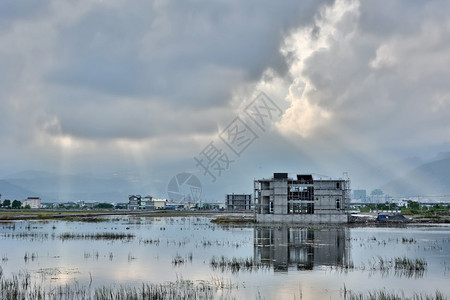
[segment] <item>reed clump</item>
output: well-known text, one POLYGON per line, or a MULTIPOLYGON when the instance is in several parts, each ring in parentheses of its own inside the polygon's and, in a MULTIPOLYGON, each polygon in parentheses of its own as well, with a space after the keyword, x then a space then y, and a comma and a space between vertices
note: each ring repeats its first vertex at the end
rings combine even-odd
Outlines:
POLYGON ((390 291, 386 291, 385 289, 379 290, 369 291, 365 293, 359 292, 355 292, 347 290, 344 285, 343 294, 343 298, 346 300, 412 300, 446 300, 447 298, 443 293, 437 290, 434 294, 420 293, 415 292, 412 296, 406 296, 403 291, 398 292, 390 291))
POLYGON ((185 259, 178 254, 172 259, 172 265, 176 266, 181 265, 185 263, 185 259))
POLYGON ((378 260, 371 264, 369 262, 370 267, 369 270, 374 271, 380 271, 386 273, 392 270, 395 270, 395 275, 399 276, 414 277, 418 278, 423 276, 427 268, 427 264, 426 260, 421 258, 411 259, 406 257, 402 257, 388 258, 378 257, 378 260))
POLYGON ((229 270, 233 273, 236 273, 242 270, 247 271, 251 271, 263 268, 269 268, 268 266, 257 261, 252 258, 236 258, 234 257, 230 259, 223 256, 220 257, 222 258, 218 259, 216 257, 212 257, 210 261, 210 266, 214 269, 218 269, 222 271, 229 270))
POLYGON ((427 262, 423 259, 417 258, 419 259, 410 259, 406 257, 396 257, 394 261, 394 268, 397 270, 417 271, 421 272, 425 271, 425 270, 427 266, 427 262))
POLYGON ((134 234, 124 233, 113 233, 109 232, 99 233, 91 233, 93 234, 85 233, 87 234, 81 233, 70 233, 66 232, 68 233, 63 233, 58 236, 61 240, 65 241, 66 240, 84 240, 82 239, 91 240, 130 240, 134 238, 135 236, 134 234))
POLYGON ((111 287, 102 287, 95 289, 94 295, 94 299, 99 300, 131 299, 172 299, 176 300, 187 299, 213 299, 215 295, 216 289, 206 284, 195 284, 191 281, 187 280, 178 280, 178 281, 165 284, 142 284, 142 286, 138 288, 132 287, 124 287, 122 286, 117 288, 111 287))

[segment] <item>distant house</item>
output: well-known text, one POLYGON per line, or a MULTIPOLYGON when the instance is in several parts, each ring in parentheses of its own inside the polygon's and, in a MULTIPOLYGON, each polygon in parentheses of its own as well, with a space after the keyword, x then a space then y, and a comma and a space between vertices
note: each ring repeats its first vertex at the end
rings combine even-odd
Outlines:
POLYGON ((131 210, 135 210, 139 209, 139 205, 141 197, 140 195, 131 195, 129 196, 128 209, 131 210))
POLYGON ((153 201, 151 196, 145 196, 141 198, 140 207, 140 209, 145 210, 154 210, 155 208, 153 201))
POLYGON ((131 195, 129 196, 128 209, 131 210, 150 210, 155 209, 155 205, 154 204, 151 196, 140 197, 142 196, 140 195, 131 195))
POLYGON ((156 209, 160 208, 164 208, 167 204, 167 199, 155 199, 154 198, 153 203, 156 209))
POLYGON ((234 211, 247 211, 252 209, 252 195, 250 194, 236 194, 232 193, 234 194, 227 194, 226 197, 226 202, 225 206, 227 210, 234 211))
POLYGON ((23 207, 27 206, 28 205, 33 209, 37 209, 41 208, 41 199, 38 197, 28 197, 27 199, 23 201, 22 206, 23 207))

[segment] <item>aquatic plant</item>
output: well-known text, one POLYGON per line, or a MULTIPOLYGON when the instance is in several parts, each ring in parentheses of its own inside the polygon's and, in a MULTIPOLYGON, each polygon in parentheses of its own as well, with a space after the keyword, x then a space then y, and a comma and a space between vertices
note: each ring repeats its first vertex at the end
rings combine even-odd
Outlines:
POLYGON ((419 293, 414 292, 412 296, 405 296, 403 291, 398 292, 390 291, 386 291, 385 289, 379 290, 369 291, 365 293, 359 292, 354 292, 347 289, 344 284, 343 293, 343 298, 346 300, 411 300, 409 299, 416 300, 444 300, 448 298, 439 291, 437 291, 433 294, 419 293))
POLYGON ((102 286, 98 287, 93 290, 88 286, 81 286, 77 283, 63 285, 55 287, 45 287, 35 282, 33 282, 29 273, 22 273, 12 275, 12 278, 4 278, 0 267, 0 299, 17 300, 82 300, 86 299, 105 300, 130 299, 136 300, 153 299, 213 299, 217 290, 215 283, 203 282, 196 284, 190 280, 176 279, 178 281, 161 284, 143 283, 140 287, 126 286, 102 286))
POLYGON ((33 262, 38 257, 37 253, 34 252, 30 254, 27 252, 25 252, 24 259, 25 262, 29 262, 27 261, 31 259, 33 262))
POLYGON ((176 300, 180 299, 213 299, 215 294, 215 289, 209 285, 203 283, 195 284, 191 281, 185 280, 177 280, 176 282, 172 282, 165 284, 142 284, 141 288, 131 287, 127 287, 121 286, 117 288, 111 287, 104 287, 96 288, 94 294, 94 299, 103 300, 128 299, 134 299, 138 300, 143 299, 172 299, 176 300))
POLYGON ((426 269, 427 263, 424 259, 410 259, 406 257, 396 257, 394 260, 394 268, 397 270, 402 270, 419 271, 423 271, 426 269))
POLYGON ((120 233, 114 233, 107 232, 103 233, 95 233, 91 234, 75 233, 63 233, 58 236, 61 240, 75 240, 79 239, 98 240, 130 240, 134 238, 135 236, 134 234, 120 233))
POLYGON ((128 262, 130 262, 136 259, 135 255, 134 257, 130 252, 128 255, 128 262))
POLYGON ((214 269, 218 269, 222 271, 229 270, 233 273, 239 272, 240 270, 251 271, 255 269, 268 268, 270 267, 265 264, 258 262, 252 258, 236 258, 234 257, 230 259, 223 256, 220 259, 216 259, 214 256, 210 261, 210 266, 214 269))
MULTIPOLYGON (((427 262, 423 259, 419 258, 415 259, 410 259, 406 257, 397 257, 390 259, 379 256, 378 259, 373 262, 369 262, 369 271, 379 271, 388 273, 391 270, 395 270, 395 275, 400 276, 412 277, 413 276, 417 277, 422 277, 427 266, 427 262)), ((364 267, 359 269, 366 269, 364 267)))
POLYGON ((140 243, 147 244, 155 244, 153 245, 159 246, 160 243, 160 239, 159 238, 157 239, 142 239, 138 242, 140 243))
POLYGON ((182 257, 178 254, 172 259, 172 263, 175 267, 176 266, 183 264, 184 264, 185 261, 183 257, 182 257))
POLYGON ((2 233, 0 236, 4 238, 19 239, 25 240, 28 239, 32 241, 36 240, 39 241, 43 241, 48 239, 48 233, 36 232, 21 232, 17 233, 2 233))
POLYGON ((403 237, 402 238, 402 243, 416 243, 417 241, 413 238, 408 238, 410 239, 403 237))

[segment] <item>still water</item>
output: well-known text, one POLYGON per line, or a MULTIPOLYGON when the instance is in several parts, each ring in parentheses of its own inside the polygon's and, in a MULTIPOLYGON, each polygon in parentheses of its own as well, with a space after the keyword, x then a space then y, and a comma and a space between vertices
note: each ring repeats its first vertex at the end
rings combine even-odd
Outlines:
POLYGON ((110 286, 131 285, 138 286, 144 283, 166 283, 181 279, 196 282, 207 282, 218 287, 216 295, 239 299, 343 299, 344 289, 363 293, 382 289, 410 296, 414 293, 434 294, 437 289, 446 296, 450 296, 450 226, 362 227, 316 227, 312 228, 279 226, 222 226, 211 223, 208 217, 175 217, 157 218, 123 217, 108 222, 90 223, 59 221, 44 222, 34 221, 23 221, 0 223, 0 265, 4 278, 23 271, 29 273, 34 281, 44 285, 76 284, 95 287, 105 285, 110 286), (422 270, 394 265, 396 259, 422 262, 422 270))

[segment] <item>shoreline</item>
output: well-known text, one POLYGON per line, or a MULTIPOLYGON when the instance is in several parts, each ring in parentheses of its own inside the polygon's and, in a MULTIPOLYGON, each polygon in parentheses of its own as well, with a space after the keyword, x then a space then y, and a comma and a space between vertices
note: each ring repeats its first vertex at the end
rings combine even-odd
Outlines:
MULTIPOLYGON (((120 211, 98 210, 94 211, 78 210, 65 211, 57 210, 9 210, 0 210, 0 222, 27 220, 60 220, 73 221, 96 222, 108 221, 110 219, 101 217, 127 216, 158 217, 175 217, 204 216, 213 217, 212 223, 227 225, 252 224, 265 225, 256 223, 253 212, 203 211, 170 211, 166 210, 156 211, 134 211, 126 210, 120 211)), ((405 215, 408 221, 398 221, 382 222, 376 221, 376 214, 355 214, 351 215, 352 220, 344 225, 376 225, 385 226, 394 225, 394 226, 410 224, 450 224, 450 216, 443 216, 439 219, 435 218, 420 218, 416 215, 405 215)), ((295 224, 298 225, 313 225, 311 224, 295 224)), ((322 224, 326 226, 331 224, 322 224)))
MULTIPOLYGON (((13 210, 9 209, 7 210, 0 210, 0 222, 5 221, 36 220, 70 220, 74 218, 87 219, 91 219, 104 217, 125 216, 157 217, 175 217, 198 216, 217 216, 222 215, 235 216, 242 215, 242 213, 207 211, 172 211, 168 210, 152 211, 139 211, 125 210, 121 211, 99 210, 94 211, 78 210, 63 211, 61 210, 37 210, 39 209, 31 210, 13 210)), ((253 215, 253 213, 246 213, 246 216, 253 215)))

